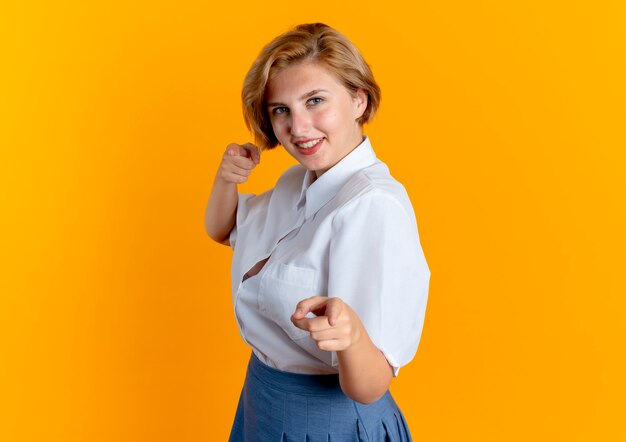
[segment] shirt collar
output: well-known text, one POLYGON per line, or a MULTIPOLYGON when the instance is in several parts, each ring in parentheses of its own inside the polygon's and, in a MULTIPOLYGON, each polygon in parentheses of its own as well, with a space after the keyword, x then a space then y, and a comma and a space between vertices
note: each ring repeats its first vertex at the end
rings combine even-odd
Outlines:
POLYGON ((304 177, 300 197, 296 207, 305 206, 305 219, 309 218, 334 197, 338 192, 356 172, 375 163, 376 157, 370 142, 369 137, 365 136, 362 142, 347 155, 327 171, 319 178, 315 180, 315 172, 307 170, 304 177))

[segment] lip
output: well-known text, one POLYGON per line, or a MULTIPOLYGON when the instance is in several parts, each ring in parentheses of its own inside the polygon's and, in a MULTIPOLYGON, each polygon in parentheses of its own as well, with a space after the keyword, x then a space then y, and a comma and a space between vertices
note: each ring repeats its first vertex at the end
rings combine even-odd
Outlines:
MULTIPOLYGON (((321 147, 323 144, 325 140, 325 138, 321 138, 319 142, 313 147, 311 148, 305 149, 298 147, 294 142, 294 145, 298 151, 300 153, 304 155, 312 155, 316 153, 321 147)), ((305 143, 310 141, 314 141, 316 139, 312 139, 304 141, 299 141, 299 143, 305 143)))

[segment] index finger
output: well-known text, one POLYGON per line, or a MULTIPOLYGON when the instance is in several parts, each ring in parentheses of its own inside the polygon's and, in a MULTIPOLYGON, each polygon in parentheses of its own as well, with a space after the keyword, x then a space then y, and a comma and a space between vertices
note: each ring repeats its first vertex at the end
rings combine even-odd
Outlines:
POLYGON ((301 300, 297 305, 293 316, 298 319, 304 317, 308 313, 317 310, 327 302, 329 298, 318 296, 315 296, 301 300))

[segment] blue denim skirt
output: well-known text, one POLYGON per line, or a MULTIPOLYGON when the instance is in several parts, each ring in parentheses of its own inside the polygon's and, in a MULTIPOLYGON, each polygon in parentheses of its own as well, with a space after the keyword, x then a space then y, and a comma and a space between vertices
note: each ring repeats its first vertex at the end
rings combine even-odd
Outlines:
POLYGON ((338 375, 309 375, 286 372, 267 366, 252 353, 230 436, 229 442, 364 442, 403 442, 412 440, 405 419, 388 390, 377 402, 365 405, 352 400, 344 394, 340 387, 338 375))

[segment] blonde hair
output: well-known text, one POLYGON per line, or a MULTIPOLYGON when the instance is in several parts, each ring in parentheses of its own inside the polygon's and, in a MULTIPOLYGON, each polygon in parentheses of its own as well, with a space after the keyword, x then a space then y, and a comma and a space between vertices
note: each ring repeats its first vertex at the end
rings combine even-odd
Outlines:
POLYGON ((253 133, 256 143, 263 149, 275 148, 279 143, 273 131, 265 101, 265 93, 268 81, 288 66, 307 60, 319 62, 334 75, 347 89, 353 95, 360 89, 364 90, 368 97, 368 104, 363 114, 357 121, 362 126, 373 118, 380 103, 381 93, 370 68, 354 45, 341 33, 322 23, 300 24, 277 37, 264 47, 252 65, 245 78, 242 90, 243 115, 247 127, 253 133))

